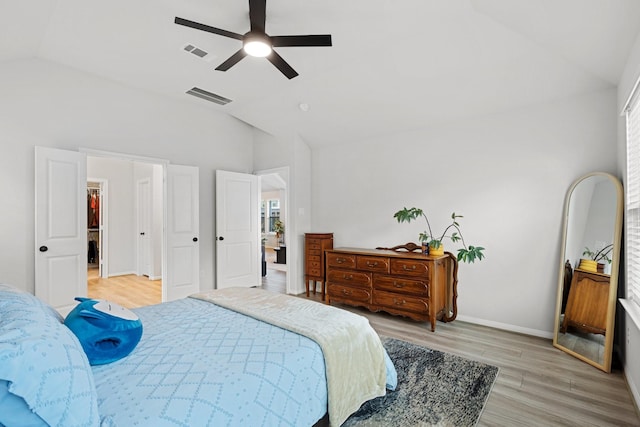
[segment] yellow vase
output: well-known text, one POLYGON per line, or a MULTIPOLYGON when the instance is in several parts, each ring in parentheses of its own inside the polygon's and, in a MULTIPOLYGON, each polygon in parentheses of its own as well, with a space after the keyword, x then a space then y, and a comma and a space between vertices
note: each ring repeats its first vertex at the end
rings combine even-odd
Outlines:
POLYGON ((436 248, 432 246, 430 244, 429 246, 429 255, 435 256, 439 256, 444 255, 444 247, 442 243, 436 248))
POLYGON ((580 263, 578 267, 579 269, 590 272, 597 272, 597 261, 584 259, 580 259, 580 263))

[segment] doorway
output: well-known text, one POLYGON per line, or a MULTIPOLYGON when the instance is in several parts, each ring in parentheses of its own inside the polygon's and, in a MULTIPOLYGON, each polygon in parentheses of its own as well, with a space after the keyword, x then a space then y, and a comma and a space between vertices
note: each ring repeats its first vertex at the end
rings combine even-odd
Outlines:
POLYGON ((87 174, 90 178, 88 186, 88 221, 87 232, 89 241, 88 252, 87 295, 92 298, 107 299, 129 308, 161 303, 162 299, 163 185, 163 165, 127 159, 87 156, 87 174), (109 184, 109 193, 105 192, 109 184))
MULTIPOLYGON (((162 294, 161 301, 170 301, 188 296, 199 291, 199 169, 194 166, 174 165, 165 160, 83 149, 76 151, 36 146, 34 155, 35 177, 35 295, 65 316, 77 304, 73 298, 87 296, 87 201, 86 197, 88 164, 95 157, 114 163, 118 160, 146 164, 155 164, 161 178, 157 180, 162 195, 161 208, 153 210, 162 213, 160 256, 161 260, 162 294)), ((93 171, 92 175, 108 181, 110 190, 107 199, 103 198, 103 221, 109 223, 109 236, 103 240, 108 244, 108 251, 103 244, 103 259, 108 258, 109 262, 102 265, 107 276, 135 275, 133 244, 121 245, 117 251, 113 249, 118 236, 127 236, 131 239, 135 238, 135 216, 131 214, 121 219, 114 215, 122 203, 133 203, 133 197, 123 197, 116 189, 119 182, 124 179, 130 185, 135 179, 134 173, 105 170, 104 174, 93 171), (126 270, 119 270, 125 257, 130 257, 126 270)))
POLYGON ((88 276, 95 277, 106 278, 108 269, 107 246, 108 236, 105 209, 105 203, 108 183, 105 179, 89 178, 87 180, 87 258, 88 276))
POLYGON ((261 182, 261 204, 260 215, 262 238, 262 248, 264 252, 262 275, 262 287, 276 292, 287 293, 289 288, 289 266, 291 262, 291 253, 287 253, 288 231, 288 167, 257 172, 261 182))

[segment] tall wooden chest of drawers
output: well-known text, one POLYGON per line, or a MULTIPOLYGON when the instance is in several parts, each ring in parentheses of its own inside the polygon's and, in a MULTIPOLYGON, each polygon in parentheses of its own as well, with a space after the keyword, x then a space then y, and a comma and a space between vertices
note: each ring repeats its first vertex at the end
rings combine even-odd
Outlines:
POLYGON ((419 253, 401 252, 382 250, 351 248, 339 248, 326 251, 327 303, 337 302, 352 305, 365 307, 373 311, 383 311, 396 315, 406 316, 418 321, 431 321, 431 331, 435 331, 435 323, 438 318, 447 320, 447 300, 449 296, 447 284, 447 267, 448 255, 438 256, 430 256, 419 253))
POLYGON ((316 282, 320 282, 322 289, 322 299, 325 299, 326 284, 325 279, 325 250, 333 248, 333 233, 305 233, 305 276, 306 296, 309 297, 309 283, 312 282, 314 295, 316 291, 316 282))

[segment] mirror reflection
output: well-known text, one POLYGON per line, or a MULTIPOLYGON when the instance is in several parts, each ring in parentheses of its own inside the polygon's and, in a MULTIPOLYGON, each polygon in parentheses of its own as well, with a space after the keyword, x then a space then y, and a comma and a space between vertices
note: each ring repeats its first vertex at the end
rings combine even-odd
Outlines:
POLYGON ((613 341, 613 330, 617 289, 617 276, 622 220, 622 188, 620 182, 611 175, 603 173, 593 173, 579 179, 570 187, 565 204, 565 220, 562 259, 555 324, 554 345, 559 348, 607 372, 610 371, 613 341))

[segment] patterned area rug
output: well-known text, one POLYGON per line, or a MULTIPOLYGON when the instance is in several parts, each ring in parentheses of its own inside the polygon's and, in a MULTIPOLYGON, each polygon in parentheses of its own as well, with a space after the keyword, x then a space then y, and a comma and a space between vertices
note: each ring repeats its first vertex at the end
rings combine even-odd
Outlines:
POLYGON ((343 427, 388 426, 447 426, 474 426, 478 421, 498 373, 497 367, 474 361, 391 338, 382 337, 382 341, 397 370, 398 376, 398 385, 395 391, 367 402, 343 424, 343 427))

